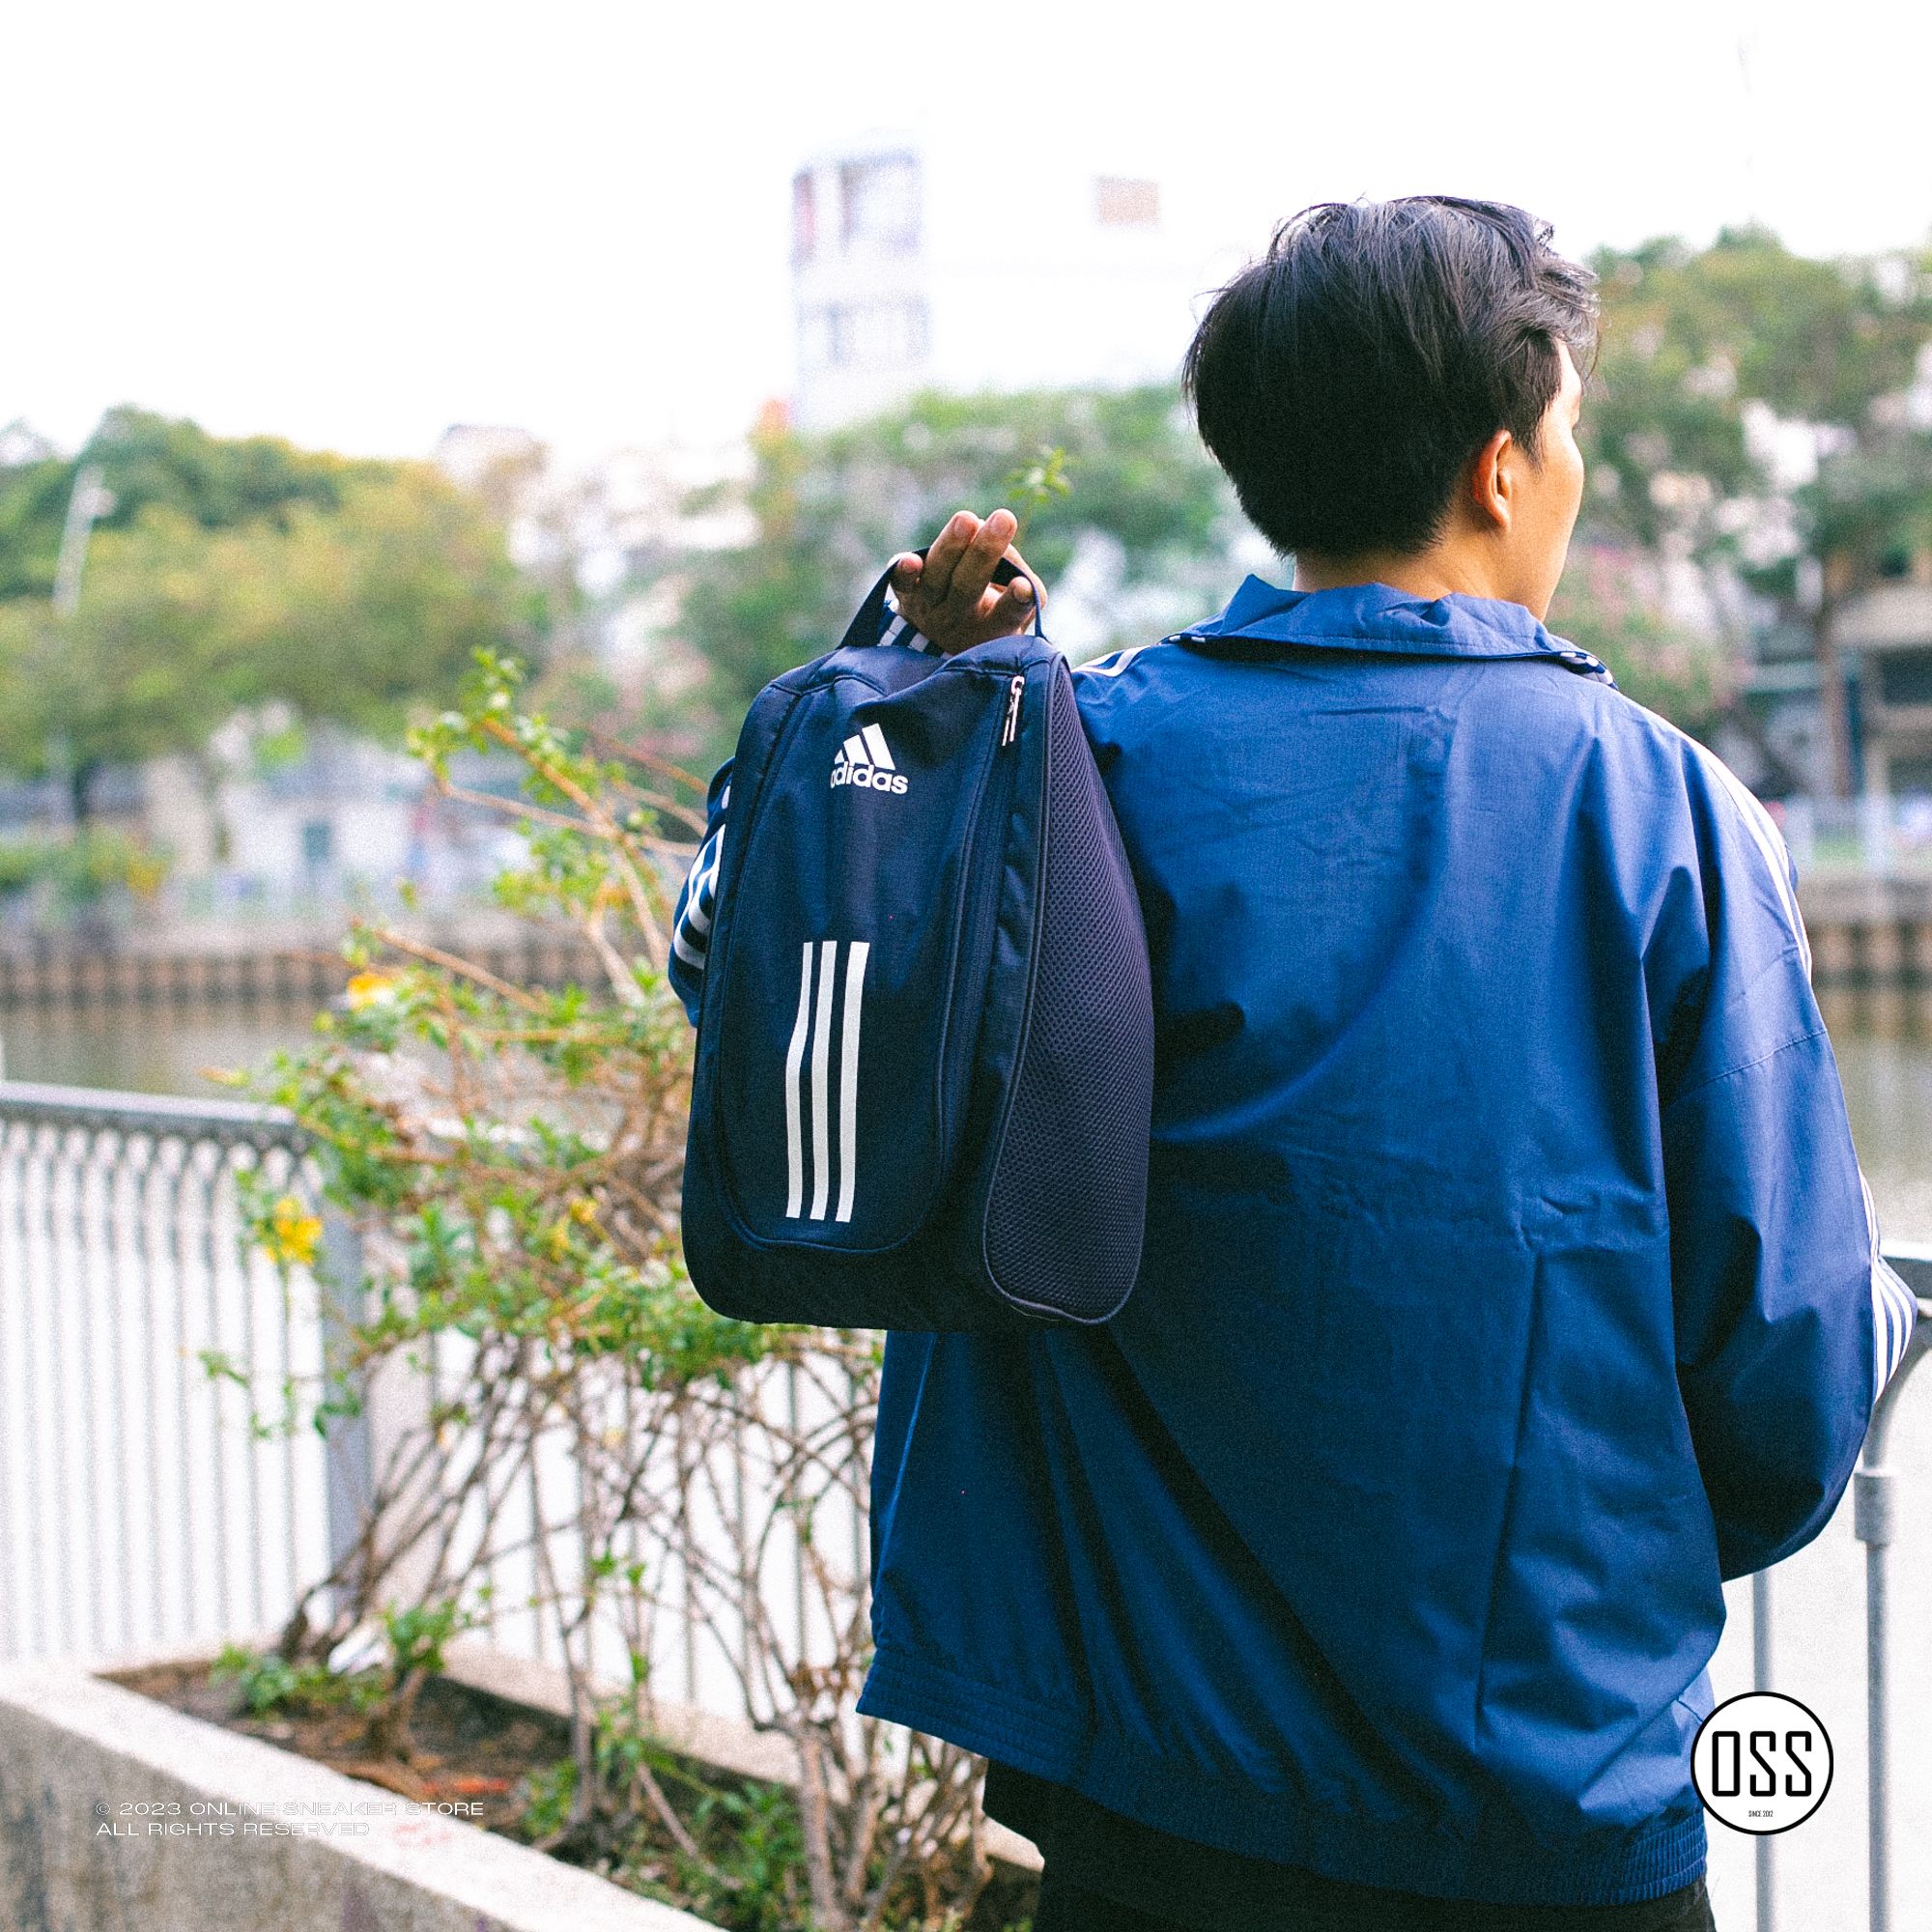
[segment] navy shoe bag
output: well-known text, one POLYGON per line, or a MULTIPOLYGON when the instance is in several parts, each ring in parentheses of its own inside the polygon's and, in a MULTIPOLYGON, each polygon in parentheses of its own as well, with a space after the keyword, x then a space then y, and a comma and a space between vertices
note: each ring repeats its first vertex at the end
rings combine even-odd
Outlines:
POLYGON ((740 1320, 922 1330, 1018 1329, 1037 1320, 1103 1322, 1122 1305, 1140 1264, 1154 1058, 1151 984, 1140 909, 1116 825, 1082 727, 1066 663, 1036 630, 945 657, 878 641, 887 611, 882 577, 836 650, 772 682, 752 705, 738 744, 702 997, 684 1190, 684 1241, 692 1281, 709 1305, 740 1320))

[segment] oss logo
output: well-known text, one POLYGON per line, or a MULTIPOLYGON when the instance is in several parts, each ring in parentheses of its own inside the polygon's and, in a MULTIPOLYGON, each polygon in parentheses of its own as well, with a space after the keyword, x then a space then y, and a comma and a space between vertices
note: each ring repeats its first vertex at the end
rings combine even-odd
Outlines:
POLYGON ((1765 1836, 1791 1830, 1810 1817, 1822 1804, 1832 1782, 1833 1756, 1829 1736, 1814 1713, 1794 1698, 1769 1691, 1740 1694, 1719 1705, 1702 1723, 1691 1748, 1692 1780, 1705 1808, 1721 1823, 1743 1833, 1765 1836))

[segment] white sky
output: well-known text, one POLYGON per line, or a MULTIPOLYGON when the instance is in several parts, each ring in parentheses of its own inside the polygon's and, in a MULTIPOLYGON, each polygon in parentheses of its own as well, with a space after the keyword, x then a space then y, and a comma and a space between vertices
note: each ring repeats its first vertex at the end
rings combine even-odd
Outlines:
POLYGON ((69 447, 116 401, 194 416, 218 433, 268 431, 353 451, 421 454, 451 420, 520 423, 575 449, 657 438, 724 439, 790 384, 787 181, 802 153, 875 126, 949 129, 983 155, 987 247, 1026 215, 1030 168, 1152 173, 1169 199, 1259 248, 1273 219, 1314 199, 1429 190, 1501 196, 1544 213, 1572 251, 1673 231, 1695 241, 1755 213, 1801 249, 1825 253, 1916 243, 1932 232, 1932 8, 1890 0, 1836 0, 1830 6, 1701 0, 1474 10, 1429 4, 1045 0, 1001 8, 930 9, 850 0, 793 5, 499 0, 100 0, 30 8, 14 0, 1 40, 0 182, 6 183, 6 272, 0 303, 0 424, 19 415, 69 447))

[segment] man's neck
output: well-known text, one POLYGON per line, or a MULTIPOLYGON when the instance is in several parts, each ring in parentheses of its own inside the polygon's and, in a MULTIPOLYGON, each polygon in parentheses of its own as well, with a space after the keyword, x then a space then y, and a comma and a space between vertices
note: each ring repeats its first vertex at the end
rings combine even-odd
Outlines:
POLYGON ((1293 588, 1311 591, 1369 583, 1380 583, 1427 602, 1449 594, 1507 599, 1508 593, 1495 584, 1488 558, 1471 555, 1445 545, 1417 554, 1367 554, 1344 559, 1297 554, 1293 588))

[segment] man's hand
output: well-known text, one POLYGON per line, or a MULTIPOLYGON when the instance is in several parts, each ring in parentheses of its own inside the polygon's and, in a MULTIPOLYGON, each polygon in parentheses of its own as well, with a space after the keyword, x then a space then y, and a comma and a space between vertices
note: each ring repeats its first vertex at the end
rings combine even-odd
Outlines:
POLYGON ((931 545, 923 561, 913 554, 900 554, 892 564, 891 585, 901 614, 941 652, 950 656, 979 643, 1024 630, 1033 621, 1035 578, 1011 543, 1018 521, 1003 507, 982 521, 969 511, 956 512, 931 545), (1005 586, 993 588, 993 573, 1004 556, 1022 574, 1005 586))

